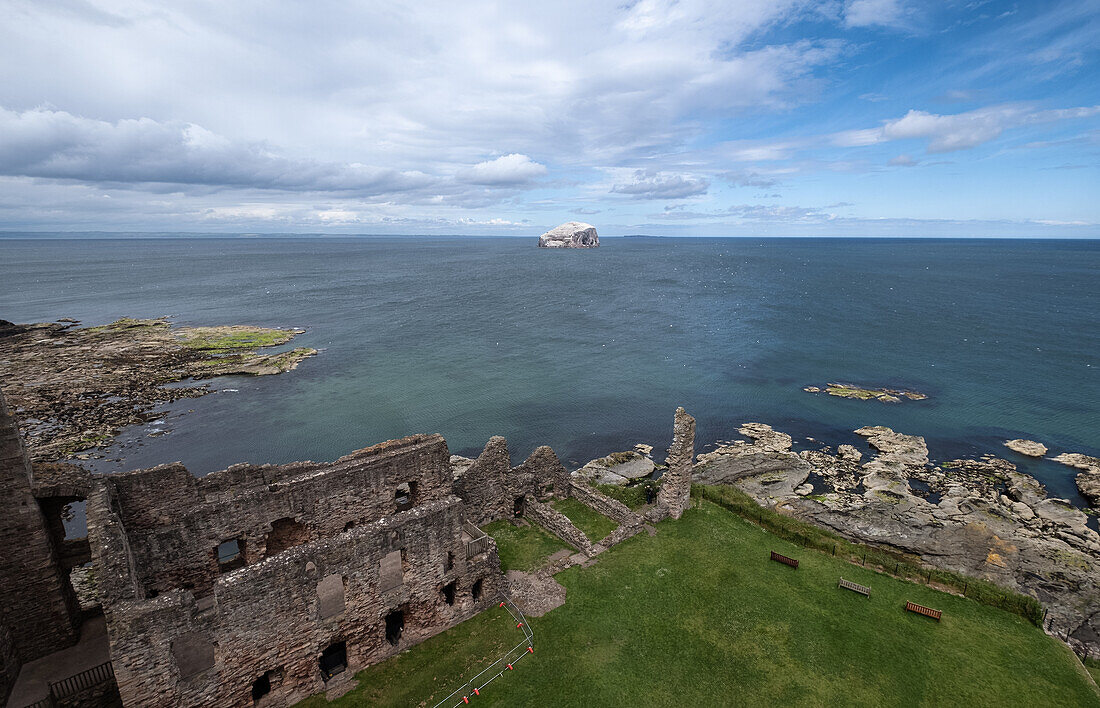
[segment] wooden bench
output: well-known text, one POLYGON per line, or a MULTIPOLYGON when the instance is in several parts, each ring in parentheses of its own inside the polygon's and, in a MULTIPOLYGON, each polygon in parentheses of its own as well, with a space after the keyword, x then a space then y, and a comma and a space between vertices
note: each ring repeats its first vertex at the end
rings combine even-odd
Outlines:
POLYGON ((923 606, 912 602, 907 601, 905 608, 906 610, 932 618, 940 622, 942 611, 923 606))
POLYGON ((798 568, 799 564, 798 560, 777 553, 772 551, 770 556, 770 560, 779 562, 794 568, 798 568))
POLYGON ((862 585, 846 580, 841 577, 838 583, 838 587, 850 590, 863 595, 869 597, 871 593, 871 588, 867 586, 862 585))

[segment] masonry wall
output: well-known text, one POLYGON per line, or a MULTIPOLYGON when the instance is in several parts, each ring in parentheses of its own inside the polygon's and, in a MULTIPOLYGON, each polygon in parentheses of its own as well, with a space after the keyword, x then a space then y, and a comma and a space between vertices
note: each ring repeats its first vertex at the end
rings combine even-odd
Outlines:
POLYGON ((690 505, 691 476, 694 459, 694 440, 696 421, 681 407, 675 411, 673 439, 666 462, 668 467, 661 479, 661 485, 658 491, 658 506, 668 511, 669 516, 674 519, 679 519, 683 513, 690 505))
POLYGON ((21 666, 15 647, 13 639, 6 623, 0 613, 0 705, 5 703, 18 676, 21 666))
POLYGON ((494 604, 501 579, 495 544, 476 557, 467 559, 461 535, 463 504, 452 496, 374 521, 329 538, 311 542, 219 577, 208 599, 183 590, 168 591, 153 599, 105 602, 112 655, 120 691, 126 706, 252 706, 251 688, 255 680, 270 670, 273 692, 265 704, 285 706, 324 689, 318 661, 323 649, 336 641, 346 642, 350 672, 390 656, 494 604), (387 642, 385 616, 396 608, 404 612, 406 626, 396 646, 387 642), (443 587, 455 582, 454 605, 448 604, 443 587), (481 581, 480 600, 473 599, 474 584, 481 581))
POLYGON ((500 436, 493 436, 487 443, 483 451, 470 467, 455 481, 455 491, 467 504, 468 521, 478 526, 500 518, 506 517, 510 512, 505 508, 506 500, 504 491, 505 479, 510 469, 510 458, 506 440, 500 436))
POLYGON ((8 650, 7 664, 14 655, 22 662, 30 661, 77 642, 78 636, 76 622, 79 612, 78 604, 66 577, 58 562, 57 553, 50 538, 46 521, 32 491, 33 477, 16 424, 0 392, 0 605, 14 651, 8 650))
POLYGON ((275 522, 296 528, 301 541, 331 538, 352 527, 367 524, 399 511, 398 487, 409 484, 408 506, 437 502, 451 495, 452 483, 446 441, 439 435, 416 435, 360 450, 331 463, 294 463, 287 465, 238 465, 197 479, 179 463, 108 477, 133 556, 137 582, 147 595, 180 588, 202 596, 210 593, 221 572, 215 550, 222 541, 235 540, 243 544, 243 560, 250 565, 266 557, 275 522))

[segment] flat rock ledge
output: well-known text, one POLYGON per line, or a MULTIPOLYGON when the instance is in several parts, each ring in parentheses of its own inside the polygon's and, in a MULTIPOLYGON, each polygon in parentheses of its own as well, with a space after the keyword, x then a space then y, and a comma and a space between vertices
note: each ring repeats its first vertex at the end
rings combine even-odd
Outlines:
POLYGON ((1068 466, 1083 470, 1075 479, 1079 492, 1088 500, 1093 508, 1100 508, 1100 458, 1093 457, 1078 453, 1063 453, 1051 459, 1068 466))
POLYGON ((1005 447, 1024 455, 1032 457, 1041 457, 1048 452, 1048 448, 1041 443, 1034 441, 1023 439, 1012 439, 1004 442, 1005 447))
POLYGON ((596 229, 593 225, 582 222, 568 222, 558 226, 543 234, 539 237, 538 246, 542 248, 594 248, 599 247, 599 240, 596 229))
POLYGON ((318 353, 315 349, 301 347, 287 350, 276 350, 304 331, 299 329, 279 329, 251 326, 175 327, 166 318, 144 319, 122 318, 104 326, 77 327, 77 322, 68 318, 52 323, 18 324, 0 320, 0 382, 9 401, 24 422, 23 433, 32 461, 39 463, 69 458, 86 459, 89 455, 78 452, 108 446, 120 427, 145 423, 157 416, 150 411, 159 403, 204 395, 211 391, 203 385, 165 387, 170 383, 229 375, 272 375, 292 370, 303 360, 318 353))
POLYGON ((656 464, 648 455, 653 451, 651 446, 640 444, 632 451, 616 452, 591 461, 572 473, 573 477, 592 484, 603 485, 626 486, 637 480, 650 477, 657 468, 656 464))

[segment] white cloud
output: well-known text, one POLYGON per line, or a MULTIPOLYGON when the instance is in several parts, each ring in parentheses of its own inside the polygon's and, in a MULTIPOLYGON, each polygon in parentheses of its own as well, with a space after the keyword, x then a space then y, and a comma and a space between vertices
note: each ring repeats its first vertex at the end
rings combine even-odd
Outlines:
POLYGON ((889 160, 887 164, 891 166, 899 166, 908 167, 915 166, 919 163, 910 156, 906 154, 901 154, 889 160))
POLYGON ((668 175, 656 172, 641 170, 636 170, 630 182, 618 183, 614 184, 610 191, 614 193, 625 194, 637 199, 680 199, 705 194, 709 186, 709 181, 703 178, 696 178, 679 175, 668 175))
POLYGON ((850 27, 883 26, 889 26, 893 27, 904 26, 907 20, 907 11, 900 0, 848 0, 845 6, 844 17, 846 25, 850 27))
POLYGON ((479 163, 458 173, 460 179, 473 184, 494 186, 511 185, 520 185, 547 174, 547 168, 542 164, 532 161, 527 155, 512 153, 492 160, 479 163))
POLYGON ((984 108, 952 115, 941 115, 919 110, 911 110, 900 118, 884 122, 880 127, 846 131, 832 135, 833 144, 845 147, 868 146, 896 140, 923 139, 927 141, 926 150, 930 153, 941 153, 973 148, 998 138, 1005 130, 1019 126, 1090 117, 1100 113, 1100 106, 1080 107, 1066 109, 1038 110, 1019 103, 984 108))
POLYGON ((385 194, 429 187, 437 180, 423 173, 372 167, 354 163, 346 164, 288 159, 277 154, 264 144, 235 142, 197 125, 175 121, 159 122, 148 118, 126 119, 113 122, 85 118, 62 111, 39 108, 19 113, 0 108, 0 174, 95 183, 199 185, 210 187, 254 188, 299 191, 338 191, 359 194, 385 194))

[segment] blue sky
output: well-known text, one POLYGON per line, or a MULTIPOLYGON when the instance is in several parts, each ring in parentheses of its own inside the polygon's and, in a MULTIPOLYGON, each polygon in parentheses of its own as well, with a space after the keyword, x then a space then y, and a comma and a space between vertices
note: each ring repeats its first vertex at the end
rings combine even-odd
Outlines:
POLYGON ((1045 2, 862 0, 803 2, 789 0, 502 3, 470 1, 402 3, 94 0, 0 0, 0 231, 159 231, 534 235, 564 220, 589 221, 604 235, 927 236, 1100 237, 1100 0, 1045 2))

